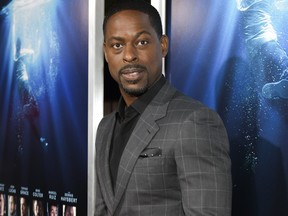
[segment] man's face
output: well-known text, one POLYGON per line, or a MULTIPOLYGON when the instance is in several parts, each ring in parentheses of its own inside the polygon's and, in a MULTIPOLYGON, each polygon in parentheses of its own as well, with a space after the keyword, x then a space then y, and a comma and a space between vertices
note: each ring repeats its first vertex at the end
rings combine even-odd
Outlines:
POLYGON ((68 206, 65 212, 65 216, 74 216, 75 214, 75 208, 71 206, 68 206))
POLYGON ((26 202, 25 198, 20 198, 20 208, 21 216, 27 216, 28 215, 28 211, 26 202))
POLYGON ((40 209, 41 207, 39 201, 35 200, 33 206, 34 215, 37 216, 40 214, 40 209))
POLYGON ((128 96, 137 97, 146 92, 148 88, 152 85, 161 77, 162 71, 162 57, 166 56, 168 48, 168 40, 166 36, 162 36, 160 40, 151 24, 148 15, 139 11, 129 10, 125 10, 112 15, 109 19, 106 26, 106 30, 104 33, 104 49, 105 57, 109 67, 110 73, 113 78, 119 85, 121 93, 128 96))
POLYGON ((9 205, 10 213, 11 215, 15 213, 16 209, 16 207, 15 198, 13 196, 9 196, 9 205))
POLYGON ((4 205, 5 207, 4 195, 2 194, 0 194, 0 216, 3 216, 4 214, 4 205))
POLYGON ((51 206, 50 209, 50 215, 48 216, 58 216, 58 210, 57 206, 51 206))

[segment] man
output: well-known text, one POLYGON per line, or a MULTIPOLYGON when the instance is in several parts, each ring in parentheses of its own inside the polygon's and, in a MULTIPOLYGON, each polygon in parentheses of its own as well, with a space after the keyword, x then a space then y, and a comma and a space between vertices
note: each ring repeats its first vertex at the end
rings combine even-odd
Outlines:
POLYGON ((29 210, 28 207, 29 209, 26 198, 22 197, 20 199, 20 215, 22 216, 26 216, 30 215, 28 213, 29 210))
POLYGON ((64 215, 65 216, 76 216, 76 207, 74 206, 65 206, 64 215))
POLYGON ((33 216, 44 216, 44 211, 42 201, 38 200, 33 200, 33 205, 32 203, 33 211, 33 216))
POLYGON ((97 175, 96 188, 96 208, 95 215, 145 215, 154 216, 169 215, 173 216, 180 215, 230 215, 231 201, 231 180, 229 150, 226 132, 222 122, 217 114, 198 102, 183 95, 170 85, 162 75, 162 58, 166 56, 168 49, 168 37, 162 34, 162 27, 159 14, 156 9, 149 4, 139 1, 126 1, 113 7, 107 15, 103 23, 104 39, 104 52, 111 76, 118 83, 121 94, 118 109, 111 114, 103 118, 98 128, 96 142, 96 171, 97 175))
POLYGON ((23 142, 24 142, 23 138, 24 124, 25 124, 24 119, 28 120, 31 129, 32 137, 36 138, 37 142, 39 141, 42 147, 48 148, 48 142, 46 142, 46 138, 40 136, 40 132, 37 126, 35 121, 39 116, 39 110, 37 101, 35 96, 29 83, 29 74, 27 70, 28 64, 33 56, 34 51, 29 49, 22 49, 22 43, 19 37, 16 42, 16 49, 14 67, 19 96, 21 107, 17 119, 18 120, 17 133, 18 150, 21 154, 23 150, 23 142))
POLYGON ((58 216, 58 206, 56 205, 51 204, 50 206, 49 204, 49 216, 58 216))
POLYGON ((17 208, 16 200, 16 196, 10 195, 8 196, 9 204, 8 202, 9 206, 9 214, 7 215, 12 216, 16 216, 17 214, 16 210, 17 208))
POLYGON ((6 215, 5 212, 5 199, 4 194, 0 193, 0 216, 2 216, 6 215))

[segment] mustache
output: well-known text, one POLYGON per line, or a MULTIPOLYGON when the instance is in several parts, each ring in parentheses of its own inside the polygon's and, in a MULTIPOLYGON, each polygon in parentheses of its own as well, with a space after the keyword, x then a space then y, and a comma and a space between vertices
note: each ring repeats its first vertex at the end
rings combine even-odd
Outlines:
POLYGON ((119 74, 123 74, 128 72, 140 70, 147 70, 147 68, 143 65, 138 64, 134 64, 132 65, 126 65, 119 70, 119 74))

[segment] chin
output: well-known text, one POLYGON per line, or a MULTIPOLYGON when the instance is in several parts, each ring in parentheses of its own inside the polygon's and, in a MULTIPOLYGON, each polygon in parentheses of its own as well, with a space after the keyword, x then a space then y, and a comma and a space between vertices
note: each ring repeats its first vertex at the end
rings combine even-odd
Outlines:
POLYGON ((149 87, 145 86, 141 88, 123 88, 124 92, 131 96, 138 97, 142 95, 147 92, 148 88, 149 87))

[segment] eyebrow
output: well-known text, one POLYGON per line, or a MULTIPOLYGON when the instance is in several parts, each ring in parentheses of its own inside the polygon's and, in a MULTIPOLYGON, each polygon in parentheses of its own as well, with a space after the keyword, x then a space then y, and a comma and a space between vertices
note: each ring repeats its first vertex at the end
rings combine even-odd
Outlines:
MULTIPOLYGON (((111 36, 113 37, 109 38, 109 40, 105 41, 105 43, 110 42, 113 40, 122 41, 124 41, 124 38, 119 36, 111 36)), ((137 38, 144 34, 147 34, 151 36, 151 33, 148 31, 144 30, 140 32, 138 32, 135 36, 135 38, 137 38)))

